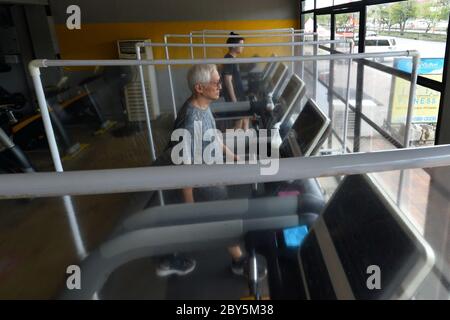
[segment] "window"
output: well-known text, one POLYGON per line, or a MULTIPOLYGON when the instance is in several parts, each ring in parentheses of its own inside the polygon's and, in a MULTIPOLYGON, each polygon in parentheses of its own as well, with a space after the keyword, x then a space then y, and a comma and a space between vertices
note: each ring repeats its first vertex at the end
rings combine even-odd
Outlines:
POLYGON ((330 40, 331 38, 331 15, 317 15, 316 19, 317 23, 317 29, 319 40, 330 40))
POLYGON ((314 29, 314 14, 312 13, 308 13, 310 14, 303 14, 302 17, 302 30, 303 28, 306 33, 312 33, 314 29))
POLYGON ((335 39, 352 39, 356 41, 358 39, 359 29, 359 13, 354 12, 352 13, 336 14, 335 17, 336 24, 335 29, 335 39))
POLYGON ((314 8, 314 0, 305 0, 303 3, 303 11, 307 11, 315 9, 314 8))
POLYGON ((390 46, 390 44, 388 40, 378 40, 377 45, 380 46, 390 46))
MULTIPOLYGON (((433 59, 433 65, 427 64, 431 68, 422 67, 423 71, 421 75, 438 81, 442 81, 442 75, 446 46, 447 31, 450 7, 450 0, 410 0, 399 2, 369 6, 367 8, 366 38, 371 37, 375 37, 383 40, 378 40, 378 46, 388 46, 393 50, 419 50, 422 59, 433 59), (388 39, 381 39, 386 36, 388 39)), ((373 52, 379 50, 368 47, 365 52, 373 52)))
POLYGON ((316 7, 317 9, 322 8, 329 7, 333 5, 333 0, 316 0, 316 7))
MULTIPOLYGON (((408 75, 412 70, 412 56, 383 57, 381 54, 371 61, 363 60, 353 60, 350 76, 350 86, 347 86, 347 62, 337 60, 328 64, 323 61, 305 63, 305 80, 315 90, 310 90, 310 95, 320 105, 325 106, 332 123, 332 131, 325 145, 331 150, 345 149, 349 152, 368 152, 400 148, 406 145, 410 147, 418 147, 435 144, 436 126, 444 127, 445 123, 438 118, 441 99, 444 88, 442 81, 444 67, 448 68, 445 59, 446 50, 449 50, 447 41, 449 24, 450 0, 316 0, 309 4, 309 13, 307 19, 312 24, 314 15, 318 33, 329 34, 336 39, 353 39, 357 47, 364 41, 362 48, 366 53, 418 50, 421 56, 421 62, 418 68, 418 81, 412 107, 411 123, 406 123, 409 102, 410 80, 408 75), (349 97, 348 123, 344 121, 346 93, 349 97), (360 39, 359 30, 365 29, 365 34, 360 39), (345 136, 343 128, 347 128, 345 136)), ((435 265, 436 271, 416 293, 417 299, 447 299, 449 295, 448 280, 445 273, 449 267, 448 255, 434 238, 436 225, 440 224, 439 215, 431 216, 426 211, 433 206, 422 206, 429 198, 427 191, 420 193, 426 196, 422 199, 405 194, 410 190, 414 190, 436 179, 437 175, 430 180, 429 175, 431 171, 418 170, 411 176, 405 171, 381 174, 383 182, 389 191, 392 198, 402 209, 409 210, 412 214, 410 218, 420 225, 425 238, 433 247, 438 261, 444 261, 435 265)), ((326 53, 331 51, 322 45, 321 50, 326 53)), ((440 185, 445 185, 443 177, 440 185)))

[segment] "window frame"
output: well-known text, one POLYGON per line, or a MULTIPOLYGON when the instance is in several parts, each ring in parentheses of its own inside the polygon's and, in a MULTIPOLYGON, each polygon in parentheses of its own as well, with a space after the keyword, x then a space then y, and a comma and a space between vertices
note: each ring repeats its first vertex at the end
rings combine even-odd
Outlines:
MULTIPOLYGON (((365 47, 367 15, 367 6, 407 1, 408 0, 364 0, 316 9, 316 0, 314 0, 314 9, 305 11, 302 11, 302 3, 306 0, 300 0, 300 25, 303 26, 302 21, 303 14, 313 14, 314 24, 314 32, 317 32, 316 27, 317 23, 316 16, 329 14, 331 17, 331 39, 334 40, 335 20, 335 15, 344 13, 359 12, 360 14, 359 26, 358 49, 359 52, 365 52, 365 47)), ((418 85, 440 92, 441 96, 438 114, 438 119, 436 125, 436 144, 440 143, 439 139, 441 130, 444 120, 442 116, 445 103, 444 98, 446 89, 450 91, 450 84, 447 84, 447 75, 449 67, 449 61, 450 37, 447 31, 447 37, 444 64, 444 69, 442 81, 435 80, 418 75, 417 84, 418 85)), ((392 67, 385 66, 379 63, 363 59, 358 65, 358 70, 360 65, 368 66, 380 71, 386 72, 404 78, 410 77, 410 73, 398 70, 392 67)), ((450 30, 450 16, 447 29, 450 30)), ((450 92, 447 91, 447 96, 450 96, 450 92)), ((331 49, 323 47, 324 50, 331 49)))

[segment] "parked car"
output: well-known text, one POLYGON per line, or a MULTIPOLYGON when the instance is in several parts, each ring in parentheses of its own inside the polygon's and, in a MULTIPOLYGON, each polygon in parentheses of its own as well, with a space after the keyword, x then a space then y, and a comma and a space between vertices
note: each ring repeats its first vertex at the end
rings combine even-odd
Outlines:
MULTIPOLYGON (((396 49, 396 42, 395 38, 383 36, 376 36, 372 37, 366 37, 365 44, 365 52, 369 53, 395 51, 396 49)), ((375 61, 382 62, 386 59, 384 58, 376 58, 375 61)))

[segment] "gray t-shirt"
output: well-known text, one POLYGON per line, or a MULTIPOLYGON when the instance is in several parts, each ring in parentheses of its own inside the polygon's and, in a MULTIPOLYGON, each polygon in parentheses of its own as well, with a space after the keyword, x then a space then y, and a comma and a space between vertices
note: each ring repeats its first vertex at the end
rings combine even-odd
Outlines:
POLYGON ((205 109, 195 108, 189 101, 187 105, 184 123, 184 129, 189 131, 191 139, 191 152, 190 156, 193 164, 196 159, 196 164, 203 163, 210 161, 208 156, 214 156, 215 154, 213 143, 217 145, 217 139, 215 136, 216 125, 215 120, 210 108, 205 109), (203 153, 210 144, 211 152, 203 153))
MULTIPOLYGON (((212 137, 211 135, 216 128, 215 120, 210 108, 202 109, 195 107, 191 104, 190 99, 188 99, 179 111, 174 126, 174 130, 179 129, 186 129, 189 133, 191 137, 191 142, 190 155, 193 164, 196 154, 201 158, 201 163, 205 163, 206 158, 202 157, 204 150, 208 147, 211 152, 206 152, 204 156, 215 156, 214 148, 211 144, 217 144, 218 142, 216 137, 212 137), (210 136, 204 134, 210 132, 210 136)), ((194 201, 207 201, 227 199, 226 187, 203 187, 194 189, 194 201)), ((171 142, 171 147, 172 147, 180 142, 171 142)), ((217 150, 221 149, 217 145, 217 150)))

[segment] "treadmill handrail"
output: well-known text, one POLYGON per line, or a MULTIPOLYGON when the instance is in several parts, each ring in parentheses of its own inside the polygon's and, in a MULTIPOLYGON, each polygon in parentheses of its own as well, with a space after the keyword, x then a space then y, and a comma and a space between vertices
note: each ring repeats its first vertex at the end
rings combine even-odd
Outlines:
POLYGON ((219 113, 240 112, 246 112, 250 111, 251 107, 250 101, 241 101, 237 102, 220 102, 212 103, 210 106, 211 111, 214 113, 219 113))

